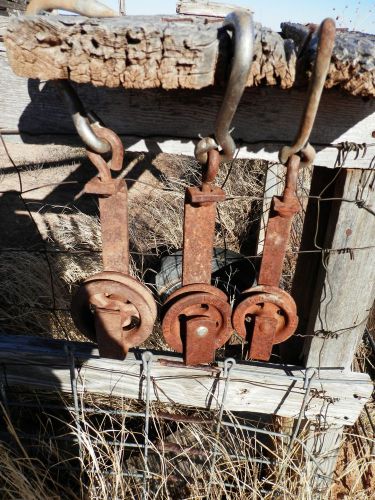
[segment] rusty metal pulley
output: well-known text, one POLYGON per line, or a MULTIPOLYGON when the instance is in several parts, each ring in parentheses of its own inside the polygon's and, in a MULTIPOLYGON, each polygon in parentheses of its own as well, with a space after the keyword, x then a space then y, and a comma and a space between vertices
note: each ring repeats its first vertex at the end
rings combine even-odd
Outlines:
POLYGON ((299 211, 299 202, 296 194, 298 173, 301 166, 307 166, 313 162, 315 155, 315 150, 308 142, 317 111, 328 70, 334 43, 335 33, 335 22, 331 19, 326 19, 320 26, 318 34, 319 40, 317 52, 307 103, 297 136, 291 148, 286 146, 280 151, 280 162, 286 164, 286 181, 283 195, 279 197, 274 197, 271 205, 257 287, 246 290, 234 308, 232 319, 233 325, 238 334, 249 342, 248 358, 269 361, 272 351, 273 345, 283 342, 293 335, 298 325, 298 320, 296 304, 291 296, 279 287, 284 260, 289 240, 292 222, 295 214, 299 211))
POLYGON ((231 308, 225 293, 209 284, 199 283, 184 286, 170 295, 164 306, 166 310, 163 319, 163 335, 168 344, 176 351, 184 353, 186 364, 191 365, 213 361, 214 351, 226 343, 232 333, 231 322, 231 308))
POLYGON ((162 327, 165 340, 173 349, 184 354, 184 360, 186 364, 193 365, 213 362, 215 350, 225 344, 229 339, 232 333, 231 320, 231 308, 226 294, 220 290, 211 285, 211 265, 215 233, 216 203, 225 200, 225 193, 219 188, 212 184, 217 174, 220 162, 220 153, 216 150, 210 150, 208 154, 208 163, 204 170, 201 188, 192 187, 187 189, 185 197, 182 286, 169 296, 163 307, 163 314, 162 327))
POLYGON ((72 317, 78 329, 89 338, 97 341, 101 356, 117 359, 123 359, 131 347, 137 346, 146 340, 151 333, 157 314, 156 303, 150 291, 141 283, 129 275, 128 207, 128 203, 126 182, 122 179, 112 179, 111 170, 118 171, 122 169, 124 150, 120 138, 111 130, 95 125, 94 130, 98 138, 108 142, 112 151, 112 158, 108 164, 100 154, 88 150, 88 156, 100 174, 85 185, 85 192, 99 195, 99 204, 103 250, 103 263, 104 271, 89 278, 81 285, 73 298, 71 307, 72 317))
POLYGON ((217 203, 225 200, 225 192, 213 184, 221 162, 234 159, 235 145, 230 133, 231 122, 245 88, 252 64, 254 32, 251 14, 244 11, 236 11, 227 16, 224 22, 224 28, 233 31, 234 51, 231 72, 224 99, 216 120, 215 135, 217 142, 212 138, 203 138, 196 147, 195 154, 196 158, 203 168, 201 188, 191 187, 186 190, 184 210, 182 276, 182 287, 170 295, 164 305, 162 326, 164 338, 173 349, 184 354, 184 362, 190 366, 214 361, 215 350, 224 345, 232 335, 231 308, 227 295, 211 285, 211 264, 214 244, 216 211, 217 203), (221 146, 221 153, 216 149, 221 146))

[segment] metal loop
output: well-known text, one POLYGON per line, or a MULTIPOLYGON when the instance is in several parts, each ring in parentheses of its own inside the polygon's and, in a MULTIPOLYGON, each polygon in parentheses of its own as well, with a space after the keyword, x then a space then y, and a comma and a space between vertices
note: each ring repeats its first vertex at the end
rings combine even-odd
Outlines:
POLYGON ((26 10, 26 15, 36 15, 44 11, 48 11, 58 9, 67 11, 90 17, 116 17, 117 13, 105 5, 95 0, 31 0, 26 10))
POLYGON ((217 145, 214 139, 210 137, 205 137, 200 140, 196 146, 194 151, 195 157, 199 163, 203 165, 207 164, 208 160, 208 155, 209 151, 217 149, 217 145))
POLYGON ((223 150, 223 160, 226 161, 233 159, 236 147, 230 132, 231 123, 246 86, 253 60, 254 40, 254 27, 251 13, 242 10, 238 10, 229 14, 224 21, 223 28, 234 32, 234 52, 231 72, 223 102, 218 114, 215 125, 215 137, 217 142, 223 150))
POLYGON ((95 133, 85 112, 82 102, 68 80, 56 80, 55 83, 60 90, 64 101, 67 106, 72 118, 75 127, 78 134, 87 147, 96 153, 101 154, 111 151, 111 146, 107 141, 102 139, 95 133))
POLYGON ((112 130, 98 126, 96 123, 93 128, 98 139, 104 141, 109 146, 109 150, 112 151, 112 158, 108 164, 100 154, 89 150, 87 152, 88 157, 98 170, 100 177, 102 181, 111 181, 111 170, 118 171, 122 169, 124 154, 124 148, 120 138, 112 130))
MULTIPOLYGON (((61 91, 64 101, 68 108, 73 120, 74 125, 78 134, 87 147, 93 151, 100 154, 109 152, 111 148, 108 142, 99 138, 94 132, 90 124, 89 115, 85 113, 82 103, 73 88, 67 80, 57 80, 55 83, 61 91)), ((56 9, 64 10, 91 17, 117 17, 116 12, 96 0, 31 0, 26 10, 26 15, 35 15, 45 11, 56 9)))
POLYGON ((215 135, 216 141, 211 137, 202 138, 195 147, 195 157, 200 164, 206 164, 208 160, 208 152, 218 148, 218 144, 222 149, 221 158, 224 162, 233 159, 236 147, 230 132, 231 123, 247 83, 253 59, 254 35, 254 29, 252 15, 246 11, 238 10, 229 14, 224 21, 223 28, 234 32, 234 52, 231 72, 223 101, 215 122, 215 135))
MULTIPOLYGON (((318 33, 318 44, 316 52, 316 57, 308 92, 308 98, 296 138, 292 146, 284 146, 279 153, 279 160, 284 165, 292 155, 304 151, 307 145, 315 120, 321 97, 328 72, 334 44, 336 29, 334 19, 328 18, 321 23, 318 33)), ((311 147, 310 145, 307 162, 309 162, 312 156, 311 147)))

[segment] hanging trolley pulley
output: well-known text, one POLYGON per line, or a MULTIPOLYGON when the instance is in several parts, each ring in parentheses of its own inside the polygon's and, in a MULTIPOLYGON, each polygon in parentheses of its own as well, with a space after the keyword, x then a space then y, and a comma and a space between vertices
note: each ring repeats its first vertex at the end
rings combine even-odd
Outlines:
POLYGON ((289 240, 293 218, 300 208, 296 192, 298 173, 301 166, 305 167, 311 165, 315 157, 315 150, 308 142, 312 130, 330 63, 335 37, 335 22, 331 19, 327 19, 322 22, 318 32, 317 54, 310 83, 307 103, 297 136, 292 146, 285 146, 280 153, 280 162, 286 165, 286 181, 283 195, 279 197, 273 197, 265 238, 264 247, 257 286, 244 291, 233 311, 232 322, 235 329, 242 338, 249 341, 248 358, 258 360, 269 361, 272 351, 273 345, 283 342, 293 335, 298 325, 298 320, 296 304, 290 295, 279 287, 285 257, 289 240))

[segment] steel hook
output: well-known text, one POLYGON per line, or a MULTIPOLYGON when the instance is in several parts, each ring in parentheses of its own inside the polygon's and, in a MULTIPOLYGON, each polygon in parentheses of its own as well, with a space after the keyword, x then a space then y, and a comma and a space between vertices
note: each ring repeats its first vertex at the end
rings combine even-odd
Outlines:
POLYGON ((232 66, 228 84, 222 105, 217 116, 215 127, 215 137, 217 142, 223 150, 223 159, 227 161, 233 158, 236 148, 235 143, 230 133, 231 123, 246 86, 251 68, 253 59, 254 43, 254 27, 251 13, 239 10, 231 13, 225 18, 223 27, 234 32, 234 52, 232 66))
POLYGON ((31 0, 26 10, 26 15, 34 15, 38 14, 42 11, 49 11, 54 9, 58 9, 67 11, 90 17, 113 17, 117 16, 116 12, 96 0, 31 0))
POLYGON ((195 155, 198 161, 203 164, 207 163, 208 158, 207 153, 219 145, 223 150, 221 156, 223 161, 227 161, 233 159, 236 147, 230 132, 231 123, 247 83, 253 59, 254 41, 254 27, 251 13, 243 10, 236 10, 228 15, 225 19, 222 27, 234 33, 234 52, 231 72, 223 101, 217 116, 215 124, 215 137, 216 141, 210 137, 202 139, 197 145, 195 151, 195 155))
POLYGON ((106 140, 102 139, 94 132, 89 119, 85 112, 83 105, 77 94, 71 85, 68 80, 56 80, 55 83, 61 92, 64 101, 72 117, 73 122, 79 136, 89 149, 99 154, 103 154, 109 152, 111 149, 110 145, 106 140))
POLYGON ((308 144, 309 139, 315 120, 321 97, 329 68, 335 39, 336 27, 333 19, 327 18, 321 24, 318 31, 318 43, 316 53, 316 57, 308 92, 308 97, 307 101, 297 135, 292 146, 284 146, 279 153, 279 160, 284 165, 292 155, 300 152, 304 153, 308 146, 308 161, 310 162, 313 156, 312 151, 312 146, 308 144))
MULTIPOLYGON (((78 134, 87 147, 96 153, 101 154, 108 153, 111 149, 110 144, 106 141, 97 136, 91 126, 89 118, 85 111, 82 103, 77 94, 71 85, 68 80, 56 80, 55 83, 61 92, 63 99, 71 114, 74 125, 78 134)), ((44 10, 60 9, 91 17, 114 17, 118 15, 111 9, 96 0, 31 0, 26 10, 26 15, 31 15, 38 14, 44 10)))

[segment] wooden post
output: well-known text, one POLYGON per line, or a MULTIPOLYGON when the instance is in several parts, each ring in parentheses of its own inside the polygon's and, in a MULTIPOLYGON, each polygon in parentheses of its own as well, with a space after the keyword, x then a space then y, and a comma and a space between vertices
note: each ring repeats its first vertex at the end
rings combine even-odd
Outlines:
POLYGON ((327 228, 326 239, 324 247, 336 249, 333 253, 322 253, 320 270, 317 279, 304 346, 305 366, 350 369, 357 347, 364 333, 370 310, 374 301, 375 289, 375 221, 374 217, 375 207, 375 171, 371 170, 360 171, 344 169, 337 175, 334 196, 339 201, 334 201, 327 228))
MULTIPOLYGON (((302 354, 305 366, 320 369, 335 369, 339 367, 345 371, 349 371, 357 348, 365 329, 368 316, 374 300, 375 286, 375 222, 374 218, 375 196, 375 170, 356 171, 351 169, 331 170, 315 167, 310 200, 307 212, 301 250, 306 252, 320 248, 328 250, 315 253, 302 253, 297 264, 293 293, 299 307, 300 321, 299 335, 304 335, 302 354)), ((319 455, 319 462, 324 474, 315 476, 314 485, 318 495, 327 488, 327 478, 331 477, 335 469, 338 454, 343 435, 344 427, 327 426, 326 432, 318 432, 312 427, 307 442, 310 451, 315 455, 319 455)), ((294 357, 289 355, 288 361, 297 359, 296 354, 302 345, 296 338, 282 349, 284 353, 294 351, 294 357)), ((308 463, 311 470, 315 467, 313 463, 308 463)), ((319 422, 324 428, 325 422, 319 422)))

